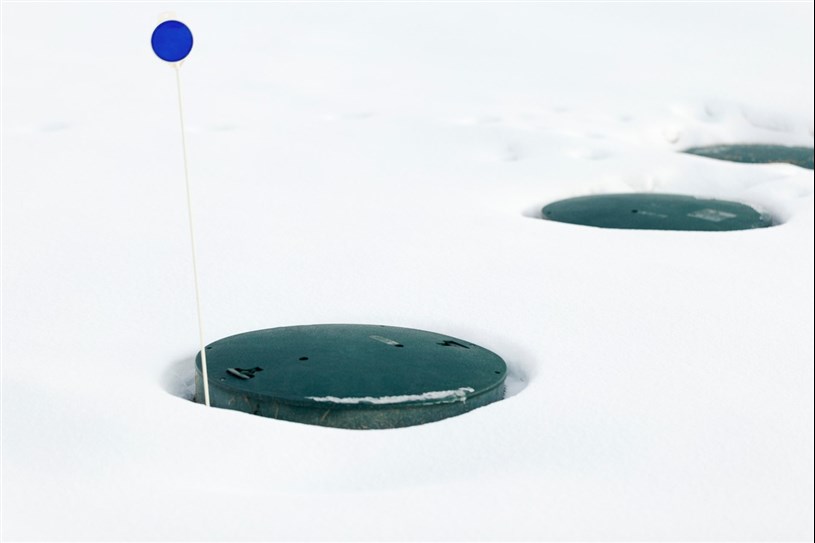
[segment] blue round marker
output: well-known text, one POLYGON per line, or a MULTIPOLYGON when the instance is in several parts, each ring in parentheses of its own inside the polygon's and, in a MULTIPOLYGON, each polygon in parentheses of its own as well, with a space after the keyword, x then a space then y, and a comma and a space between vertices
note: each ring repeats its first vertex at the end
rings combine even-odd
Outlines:
POLYGON ((193 37, 191 31, 184 23, 174 20, 168 20, 158 25, 155 29, 152 35, 151 42, 152 47, 156 55, 163 60, 169 62, 176 62, 184 59, 191 51, 193 44, 193 37))

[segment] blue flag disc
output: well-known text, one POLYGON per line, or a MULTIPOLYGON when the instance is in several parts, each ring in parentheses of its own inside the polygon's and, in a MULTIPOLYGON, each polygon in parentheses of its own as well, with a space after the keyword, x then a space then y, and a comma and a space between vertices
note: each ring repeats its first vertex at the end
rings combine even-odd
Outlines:
POLYGON ((182 60, 187 57, 191 50, 193 45, 193 37, 191 31, 184 23, 174 20, 168 20, 158 25, 153 32, 151 40, 152 47, 156 55, 163 60, 169 62, 176 62, 182 60))

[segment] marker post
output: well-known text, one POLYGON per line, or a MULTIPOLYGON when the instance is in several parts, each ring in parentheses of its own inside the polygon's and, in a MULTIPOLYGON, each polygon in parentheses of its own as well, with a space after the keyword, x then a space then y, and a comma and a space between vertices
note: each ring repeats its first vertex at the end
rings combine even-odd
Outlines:
POLYGON ((205 405, 210 407, 208 375, 201 308, 196 256, 193 215, 191 201, 191 190, 190 186, 182 96, 180 70, 182 63, 192 49, 193 41, 192 33, 184 23, 176 20, 167 20, 158 25, 153 32, 151 39, 151 46, 156 55, 164 61, 172 64, 176 72, 176 76, 179 116, 181 131, 182 147, 189 227, 196 305, 199 334, 203 384, 205 405))

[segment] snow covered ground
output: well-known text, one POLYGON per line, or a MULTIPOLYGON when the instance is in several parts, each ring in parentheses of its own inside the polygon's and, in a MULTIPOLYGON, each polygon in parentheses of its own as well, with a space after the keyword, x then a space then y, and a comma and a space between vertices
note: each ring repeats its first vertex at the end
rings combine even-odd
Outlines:
POLYGON ((747 142, 813 145, 813 4, 766 4, 201 3, 4 3, 2 5, 2 537, 6 539, 735 539, 813 539, 813 172, 795 166, 728 163, 677 153, 692 145, 747 142), (511 369, 509 398, 455 419, 393 431, 350 431, 307 426, 205 407, 188 401, 197 342, 174 75, 149 49, 149 36, 163 10, 174 10, 194 31, 196 44, 182 71, 207 341, 254 329, 306 323, 376 323, 432 330, 473 341, 503 356, 511 369), (627 191, 677 192, 739 200, 773 213, 781 225, 757 231, 709 233, 598 230, 539 220, 539 207, 564 196, 627 191))

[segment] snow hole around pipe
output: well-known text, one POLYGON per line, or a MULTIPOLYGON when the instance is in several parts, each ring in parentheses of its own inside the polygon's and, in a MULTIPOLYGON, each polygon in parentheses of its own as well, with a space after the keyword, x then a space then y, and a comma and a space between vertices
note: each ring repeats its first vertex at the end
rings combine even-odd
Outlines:
MULTIPOLYGON (((391 428, 421 424, 456 416, 518 394, 528 385, 528 378, 523 372, 494 353, 467 341, 425 331, 375 325, 311 325, 254 331, 216 341, 207 346, 211 405, 268 417, 323 426, 358 429, 391 428)), ((166 392, 181 399, 200 402, 203 395, 200 355, 195 362, 189 356, 171 363, 162 374, 162 386, 166 392)))
MULTIPOLYGON (((160 375, 160 385, 165 392, 173 396, 186 401, 195 402, 195 376, 194 367, 195 355, 191 355, 176 360, 169 363, 160 375)), ((507 372, 505 382, 505 392, 504 399, 508 399, 518 394, 526 388, 530 379, 528 375, 509 359, 507 363, 507 372)))
POLYGON ((551 202, 524 214, 538 219, 583 226, 624 230, 659 230, 674 231, 719 232, 765 228, 778 224, 770 214, 743 203, 728 200, 704 198, 683 194, 649 193, 612 193, 573 197, 551 202))
POLYGON ((787 163, 811 170, 813 169, 813 148, 802 146, 790 146, 766 144, 718 144, 706 146, 693 147, 683 150, 683 153, 714 159, 749 164, 787 163))
POLYGON ((165 392, 175 397, 190 401, 194 401, 195 389, 195 377, 194 366, 195 354, 190 356, 181 358, 172 362, 165 368, 160 377, 160 383, 165 392))

